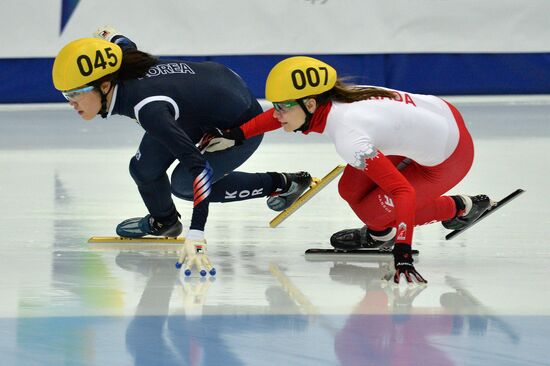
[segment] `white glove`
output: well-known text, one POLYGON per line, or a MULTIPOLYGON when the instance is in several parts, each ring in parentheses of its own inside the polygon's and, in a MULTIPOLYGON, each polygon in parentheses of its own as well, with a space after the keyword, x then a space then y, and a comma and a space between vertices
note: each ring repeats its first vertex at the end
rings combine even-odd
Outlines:
POLYGON ((216 273, 216 270, 212 266, 207 255, 207 245, 205 239, 200 240, 186 239, 183 246, 181 254, 176 264, 176 268, 184 267, 184 274, 189 277, 192 273, 191 268, 196 267, 202 277, 206 276, 207 270, 213 277, 216 273))
POLYGON ((197 145, 197 147, 202 154, 206 152, 213 152, 225 150, 231 147, 235 146, 235 140, 227 139, 223 137, 215 137, 210 134, 204 134, 203 136, 197 145))
POLYGON ((239 127, 236 127, 231 129, 225 130, 218 128, 213 128, 204 134, 197 146, 202 153, 207 152, 213 152, 225 150, 234 146, 242 145, 244 139, 244 135, 242 131, 239 127))
POLYGON ((233 140, 221 137, 218 137, 211 139, 208 145, 205 150, 207 152, 213 152, 225 150, 231 147, 235 146, 235 140, 233 140))
POLYGON ((110 26, 101 26, 103 27, 99 27, 93 34, 93 37, 103 39, 110 42, 112 38, 116 36, 117 35, 119 35, 117 30, 114 28, 110 26))

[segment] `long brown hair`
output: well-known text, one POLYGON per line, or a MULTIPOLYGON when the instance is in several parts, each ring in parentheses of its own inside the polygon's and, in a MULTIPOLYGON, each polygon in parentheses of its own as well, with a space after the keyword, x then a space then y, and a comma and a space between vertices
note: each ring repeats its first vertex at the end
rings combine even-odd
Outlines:
POLYGON ((158 58, 145 52, 135 49, 131 49, 123 52, 121 67, 117 72, 107 75, 89 84, 98 87, 105 81, 110 81, 113 85, 120 81, 131 79, 136 79, 145 76, 150 67, 154 65, 158 62, 158 58))
POLYGON ((142 77, 146 74, 150 67, 154 65, 158 62, 157 58, 145 52, 136 49, 132 49, 125 52, 124 51, 121 67, 118 73, 118 79, 123 80, 132 79, 142 77))
POLYGON ((392 99, 397 96, 395 92, 385 89, 377 87, 364 86, 346 83, 344 80, 339 78, 333 88, 326 92, 315 97, 315 98, 320 105, 327 102, 330 100, 343 103, 350 103, 362 100, 365 100, 378 97, 387 97, 392 99))

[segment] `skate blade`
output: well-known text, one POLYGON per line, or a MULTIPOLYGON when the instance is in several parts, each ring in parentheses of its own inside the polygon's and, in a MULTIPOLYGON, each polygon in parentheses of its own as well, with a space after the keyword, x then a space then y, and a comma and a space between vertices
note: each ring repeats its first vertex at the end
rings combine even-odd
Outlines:
POLYGON ((345 165, 338 165, 326 175, 322 179, 317 178, 313 178, 309 189, 304 193, 294 202, 286 209, 279 213, 275 218, 270 221, 269 225, 272 229, 276 227, 306 203, 343 172, 345 165))
POLYGON ((111 237, 93 236, 88 241, 91 249, 98 250, 117 250, 140 251, 179 251, 185 240, 185 238, 181 237, 174 238, 170 237, 154 237, 132 238, 125 238, 116 236, 111 237))
POLYGON ((466 226, 460 229, 453 230, 448 234, 445 237, 446 240, 450 240, 460 234, 474 226, 478 223, 504 206, 526 191, 522 189, 517 189, 510 194, 499 201, 491 200, 491 204, 490 208, 483 213, 478 219, 466 226))
MULTIPOLYGON (((334 249, 313 248, 305 250, 305 255, 321 255, 344 256, 348 255, 353 256, 362 255, 367 256, 371 255, 373 256, 388 255, 392 255, 392 251, 386 251, 374 250, 362 249, 348 250, 346 251, 334 249)), ((413 248, 412 253, 414 255, 418 255, 419 251, 413 248)))

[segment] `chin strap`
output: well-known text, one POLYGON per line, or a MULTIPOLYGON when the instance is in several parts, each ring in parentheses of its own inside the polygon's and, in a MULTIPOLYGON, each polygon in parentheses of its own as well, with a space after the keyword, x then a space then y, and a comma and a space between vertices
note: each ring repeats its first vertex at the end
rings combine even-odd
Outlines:
POLYGON ((295 132, 299 132, 297 131, 303 132, 309 129, 310 124, 313 114, 308 111, 302 99, 298 100, 297 101, 297 102, 303 110, 304 111, 306 115, 304 123, 298 128, 292 131, 295 132))
POLYGON ((101 89, 100 87, 99 90, 101 97, 101 108, 98 114, 100 114, 102 118, 106 119, 108 115, 107 104, 107 96, 113 88, 113 83, 111 82, 109 90, 104 94, 101 89))

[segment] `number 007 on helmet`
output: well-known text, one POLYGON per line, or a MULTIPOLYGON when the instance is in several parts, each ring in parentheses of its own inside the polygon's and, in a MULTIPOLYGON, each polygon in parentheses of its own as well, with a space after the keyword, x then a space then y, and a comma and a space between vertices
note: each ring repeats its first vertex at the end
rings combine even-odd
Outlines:
POLYGON ((302 56, 297 56, 288 58, 280 62, 273 67, 268 76, 266 83, 266 99, 272 102, 278 102, 301 99, 306 97, 323 93, 333 88, 337 79, 337 73, 335 69, 329 65, 321 61, 314 58, 302 56))

